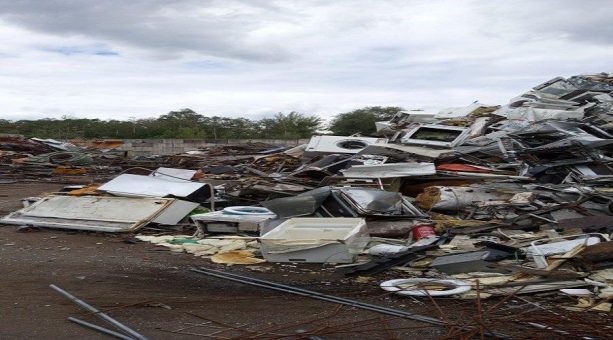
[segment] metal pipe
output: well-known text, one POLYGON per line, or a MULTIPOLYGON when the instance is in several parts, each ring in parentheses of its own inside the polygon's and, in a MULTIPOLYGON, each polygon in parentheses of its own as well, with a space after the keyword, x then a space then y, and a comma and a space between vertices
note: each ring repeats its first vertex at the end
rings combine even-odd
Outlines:
POLYGON ((364 303, 357 301, 329 295, 296 287, 289 286, 273 282, 246 277, 234 274, 226 273, 208 269, 198 269, 192 268, 191 270, 199 273, 251 285, 308 297, 325 301, 337 303, 384 314, 391 315, 441 326, 447 324, 438 319, 406 312, 385 307, 364 303))
POLYGON ((136 339, 143 340, 148 340, 146 337, 128 327, 114 319, 108 315, 100 311, 94 307, 79 299, 73 295, 66 291, 55 285, 52 284, 48 286, 56 291, 66 298, 72 301, 78 305, 99 317, 105 321, 109 323, 118 329, 128 334, 136 339))
MULTIPOLYGON (((345 302, 348 304, 359 304, 383 310, 394 313, 400 313, 412 316, 416 314, 414 314, 382 306, 374 305, 349 299, 344 298, 325 294, 297 287, 282 284, 270 281, 262 280, 254 278, 241 276, 241 275, 214 270, 212 269, 202 268, 199 270, 211 272, 219 275, 235 277, 235 278, 244 279, 251 281, 268 285, 296 291, 311 295, 315 295, 324 296, 336 300, 345 302)), ((443 322, 437 319, 424 316, 424 318, 427 318, 434 322, 440 324, 444 324, 443 322)))
MULTIPOLYGON (((358 308, 384 314, 422 322, 440 326, 448 325, 448 323, 435 318, 411 313, 386 307, 365 303, 353 300, 321 293, 309 290, 264 280, 243 276, 236 274, 205 268, 196 269, 192 268, 189 270, 199 273, 255 286, 294 294, 330 302, 347 305, 358 308)), ((497 332, 487 332, 484 334, 496 337, 509 339, 508 335, 497 332)), ((460 329, 466 329, 469 327, 459 326, 460 329)))
POLYGON ((68 320, 75 323, 80 325, 94 330, 120 339, 129 340, 134 340, 134 338, 126 336, 126 335, 113 331, 103 327, 90 323, 83 320, 72 317, 68 317, 68 320))

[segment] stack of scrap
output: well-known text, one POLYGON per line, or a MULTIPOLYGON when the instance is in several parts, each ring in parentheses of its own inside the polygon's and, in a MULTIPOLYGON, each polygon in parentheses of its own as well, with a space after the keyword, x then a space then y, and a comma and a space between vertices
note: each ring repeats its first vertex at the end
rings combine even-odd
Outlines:
POLYGON ((77 182, 86 183, 98 178, 107 179, 116 175, 123 170, 119 165, 123 155, 110 152, 106 149, 93 149, 83 144, 76 145, 72 143, 50 139, 32 138, 28 139, 22 136, 13 135, 0 136, 0 173, 1 177, 14 180, 70 182, 77 182))
MULTIPOLYGON (((71 207, 108 201, 132 200, 168 205, 170 201, 189 202, 209 209, 190 218, 196 233, 174 241, 144 237, 140 239, 204 256, 238 252, 215 258, 222 263, 293 262, 344 263, 337 268, 348 275, 396 275, 398 279, 381 283, 383 289, 410 296, 473 296, 479 280, 481 297, 511 294, 521 287, 521 295, 555 291, 577 299, 577 305, 566 307, 602 311, 611 309, 613 254, 610 238, 613 231, 613 76, 604 73, 552 79, 499 106, 480 103, 437 111, 408 110, 399 112, 389 121, 376 123, 376 136, 313 136, 308 144, 289 149, 261 143, 208 147, 178 155, 129 158, 106 157, 89 149, 58 150, 56 141, 1 141, 3 165, 7 159, 15 171, 27 172, 30 165, 37 169, 117 167, 122 171, 101 182, 94 196, 86 196, 77 203, 63 202, 71 207), (206 241, 229 235, 249 238, 249 245, 233 241, 223 250, 206 241), (34 154, 31 143, 54 149, 34 154)), ((45 208, 60 198, 44 198, 40 203, 5 217, 4 223, 71 223, 75 217, 45 208)), ((84 208, 78 217, 79 221, 97 220, 123 224, 122 230, 132 231, 163 216, 163 212, 145 209, 148 214, 108 213, 99 219, 84 208)), ((188 208, 173 216, 182 220, 188 208)))

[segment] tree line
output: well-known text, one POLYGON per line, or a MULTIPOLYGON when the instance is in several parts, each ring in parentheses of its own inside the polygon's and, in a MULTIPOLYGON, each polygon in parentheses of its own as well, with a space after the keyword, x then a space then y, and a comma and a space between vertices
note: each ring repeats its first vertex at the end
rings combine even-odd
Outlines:
POLYGON ((12 121, 0 119, 0 133, 19 134, 29 137, 64 139, 82 138, 87 139, 129 139, 166 138, 189 139, 285 139, 308 138, 315 134, 317 130, 328 129, 337 135, 349 135, 354 134, 369 135, 375 131, 374 121, 387 120, 402 108, 374 106, 336 115, 329 124, 325 124, 319 117, 294 112, 277 114, 270 118, 255 120, 244 118, 233 118, 216 116, 208 117, 189 109, 173 111, 155 118, 120 120, 112 119, 108 120, 64 117, 60 119, 45 119, 12 121))

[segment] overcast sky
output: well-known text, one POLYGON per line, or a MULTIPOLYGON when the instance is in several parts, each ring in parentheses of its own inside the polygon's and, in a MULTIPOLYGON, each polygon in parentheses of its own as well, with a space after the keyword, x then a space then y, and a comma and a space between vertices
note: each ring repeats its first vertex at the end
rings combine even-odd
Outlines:
POLYGON ((17 119, 63 116, 108 118, 152 117, 187 106, 205 115, 246 116, 260 118, 273 112, 299 111, 328 117, 332 114, 366 106, 391 105, 414 109, 467 105, 476 100, 491 104, 502 104, 533 86, 554 77, 613 70, 613 6, 610 0, 494 1, 384 1, 336 0, 332 1, 196 0, 125 1, 31 0, 0 0, 0 118, 17 119))

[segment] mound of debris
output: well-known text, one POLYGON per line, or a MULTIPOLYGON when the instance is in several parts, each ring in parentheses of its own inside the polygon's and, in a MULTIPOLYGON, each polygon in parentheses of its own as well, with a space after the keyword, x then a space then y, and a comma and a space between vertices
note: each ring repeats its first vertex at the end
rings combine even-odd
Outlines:
POLYGON ((138 237, 170 249, 212 258, 217 263, 253 264, 262 262, 323 263, 349 276, 395 275, 399 278, 380 283, 383 290, 407 296, 453 296, 467 298, 557 292, 567 298, 562 305, 571 310, 610 312, 613 293, 613 248, 610 238, 613 231, 613 171, 611 167, 613 147, 613 76, 605 73, 552 79, 499 106, 477 103, 438 112, 400 111, 389 121, 377 123, 377 136, 313 136, 308 144, 292 148, 256 143, 205 148, 179 155, 130 158, 116 153, 49 140, 0 138, 0 174, 7 179, 89 175, 96 185, 67 188, 66 192, 45 197, 3 218, 0 223, 130 233, 145 227, 166 231, 182 226, 195 226, 194 235, 138 237))

